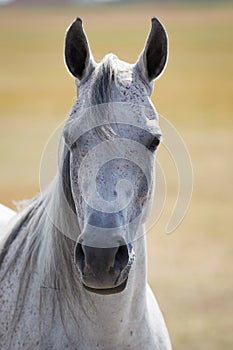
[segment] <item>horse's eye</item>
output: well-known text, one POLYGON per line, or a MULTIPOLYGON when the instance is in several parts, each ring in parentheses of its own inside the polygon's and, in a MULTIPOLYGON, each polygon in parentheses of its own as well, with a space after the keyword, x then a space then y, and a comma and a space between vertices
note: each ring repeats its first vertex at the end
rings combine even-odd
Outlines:
POLYGON ((154 137, 151 143, 149 144, 148 149, 152 152, 154 152, 157 148, 160 142, 159 138, 158 137, 154 137))

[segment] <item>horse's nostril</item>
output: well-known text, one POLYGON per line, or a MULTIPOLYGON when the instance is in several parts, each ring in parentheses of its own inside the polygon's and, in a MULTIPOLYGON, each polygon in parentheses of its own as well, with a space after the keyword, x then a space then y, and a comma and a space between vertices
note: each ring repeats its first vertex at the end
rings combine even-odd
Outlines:
POLYGON ((76 264, 82 275, 86 275, 90 274, 94 276, 98 276, 102 274, 108 274, 112 275, 115 274, 119 274, 119 271, 123 271, 128 264, 129 260, 129 254, 127 245, 122 245, 118 247, 106 248, 101 248, 91 247, 77 243, 75 248, 74 255, 74 260, 76 264))
POLYGON ((115 260, 115 266, 118 265, 122 271, 127 265, 129 260, 129 256, 128 249, 126 245, 120 245, 116 253, 115 260))
POLYGON ((74 260, 81 272, 83 273, 85 265, 85 256, 84 251, 82 247, 81 243, 77 243, 75 248, 74 255, 74 260))

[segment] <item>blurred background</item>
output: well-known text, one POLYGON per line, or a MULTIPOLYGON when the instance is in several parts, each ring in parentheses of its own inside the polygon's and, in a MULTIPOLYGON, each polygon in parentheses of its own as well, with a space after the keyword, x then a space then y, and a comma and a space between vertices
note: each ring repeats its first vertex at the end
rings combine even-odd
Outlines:
POLYGON ((164 211, 156 226, 148 232, 149 281, 158 299, 169 329, 174 349, 185 350, 206 350, 233 349, 233 280, 232 276, 233 256, 233 201, 233 166, 232 162, 233 140, 233 1, 185 1, 181 2, 171 1, 124 1, 20 0, 12 1, 0 0, 0 185, 0 202, 14 208, 13 201, 33 197, 39 190, 39 168, 42 151, 49 137, 56 127, 67 117, 75 99, 75 88, 73 80, 64 67, 63 56, 63 44, 66 27, 78 16, 82 17, 94 56, 97 61, 109 52, 113 52, 125 61, 135 62, 144 45, 150 26, 150 17, 157 16, 166 27, 170 41, 170 56, 166 72, 156 83, 153 100, 159 113, 168 118, 182 136, 189 150, 194 170, 194 188, 192 200, 188 213, 181 225, 170 235, 165 235, 165 228, 177 195, 177 176, 175 167, 162 146, 157 153, 165 172, 167 183, 167 198, 164 211))

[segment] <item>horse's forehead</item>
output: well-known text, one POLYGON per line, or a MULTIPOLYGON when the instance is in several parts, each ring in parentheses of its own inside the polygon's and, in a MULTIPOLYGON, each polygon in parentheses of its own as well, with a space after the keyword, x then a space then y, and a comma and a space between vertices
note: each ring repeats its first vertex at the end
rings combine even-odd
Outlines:
POLYGON ((83 140, 89 138, 92 140, 99 137, 101 135, 100 139, 108 139, 119 132, 121 137, 128 137, 129 134, 133 139, 140 138, 143 134, 148 135, 150 134, 156 136, 160 139, 161 132, 159 125, 158 116, 152 104, 146 105, 140 104, 136 105, 131 102, 110 102, 99 105, 94 105, 87 108, 81 108, 78 112, 79 117, 70 119, 66 124, 63 135, 67 139, 72 143, 76 142, 78 139, 83 140))
MULTIPOLYGON (((77 102, 74 106, 67 124, 67 133, 71 136, 72 140, 76 139, 87 131, 106 125, 117 124, 123 124, 132 125, 150 131, 154 134, 160 134, 160 130, 158 124, 158 115, 148 96, 148 87, 143 83, 135 70, 134 65, 130 64, 119 59, 116 55, 111 54, 106 56, 98 65, 93 73, 85 83, 81 85, 77 102)), ((126 134, 128 129, 125 129, 126 134)))

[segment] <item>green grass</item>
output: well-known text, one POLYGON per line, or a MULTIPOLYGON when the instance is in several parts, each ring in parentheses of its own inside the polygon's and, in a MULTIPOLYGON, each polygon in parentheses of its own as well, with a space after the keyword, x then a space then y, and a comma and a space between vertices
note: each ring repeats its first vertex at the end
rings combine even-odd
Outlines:
POLYGON ((11 206, 13 198, 17 200, 34 195, 39 189, 38 181, 40 160, 43 148, 53 130, 68 114, 75 97, 74 82, 65 69, 63 59, 63 41, 65 29, 77 15, 83 17, 85 27, 95 57, 98 61, 108 52, 115 52, 123 59, 134 63, 143 47, 150 25, 150 17, 157 15, 167 28, 170 40, 170 57, 166 72, 156 84, 153 100, 159 112, 171 121, 182 135, 189 149, 193 165, 195 178, 193 198, 188 214, 184 221, 172 235, 166 236, 163 232, 176 197, 177 181, 175 169, 162 146, 158 156, 165 169, 168 185, 168 195, 164 212, 157 226, 148 234, 149 280, 158 298, 169 327, 174 349, 188 350, 231 350, 233 346, 232 333, 233 290, 232 273, 233 255, 232 220, 233 168, 232 161, 233 141, 232 137, 233 119, 232 79, 233 67, 233 5, 220 3, 200 5, 160 5, 156 4, 129 6, 46 8, 0 8, 0 152, 1 166, 0 201, 11 206))

